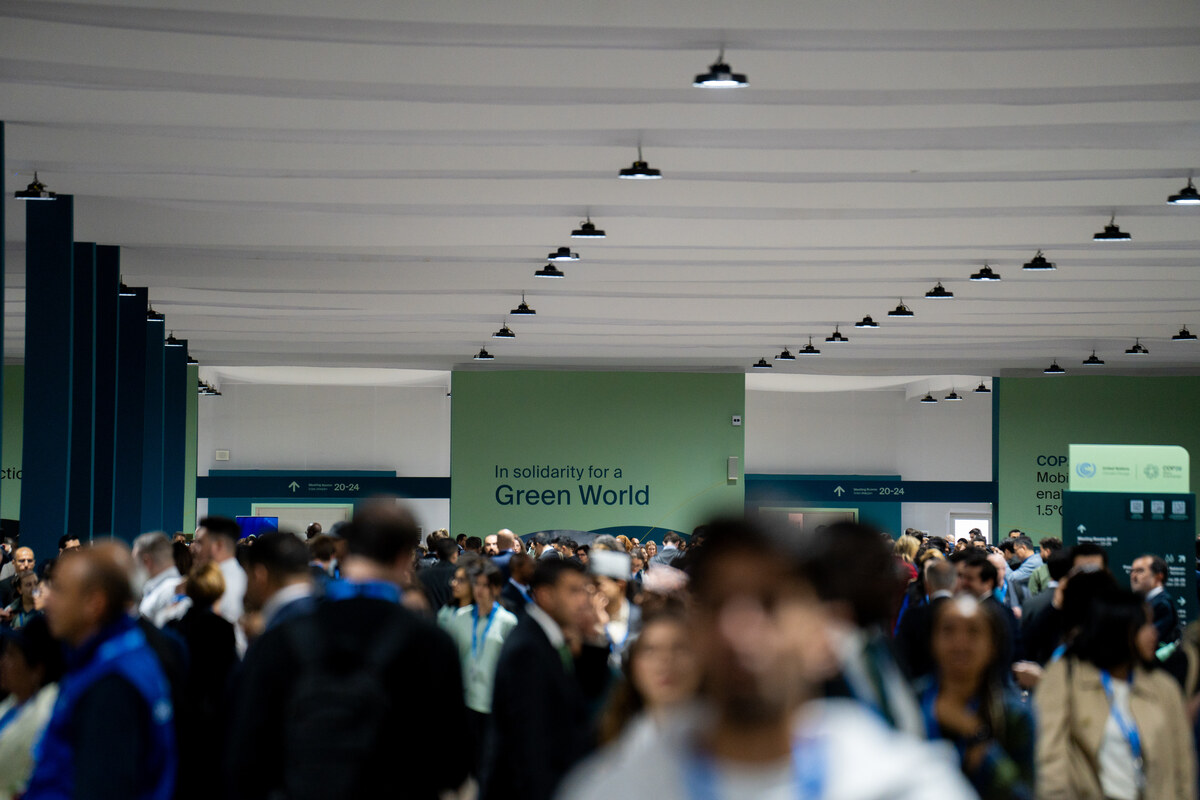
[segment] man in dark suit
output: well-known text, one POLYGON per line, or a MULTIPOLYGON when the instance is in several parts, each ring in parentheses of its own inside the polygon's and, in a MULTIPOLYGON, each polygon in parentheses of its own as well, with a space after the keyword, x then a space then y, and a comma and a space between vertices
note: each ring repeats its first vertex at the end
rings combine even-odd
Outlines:
POLYGON ((314 584, 309 567, 309 547, 293 534, 285 532, 273 532, 260 537, 246 555, 247 588, 245 598, 245 610, 260 612, 262 629, 268 630, 294 616, 310 613, 315 609, 314 584))
POLYGON ((480 800, 551 800, 560 781, 594 747, 588 707, 602 695, 607 682, 608 647, 579 642, 597 633, 582 621, 596 618, 589 599, 587 575, 581 566, 568 560, 539 560, 531 581, 532 604, 505 642, 497 666, 491 718, 485 741, 480 781, 480 800))
POLYGON ((672 530, 663 536, 663 546, 651 560, 646 568, 651 570, 658 566, 674 566, 676 561, 682 557, 683 538, 672 530))
POLYGON ((1173 600, 1164 587, 1168 574, 1168 569, 1164 559, 1157 555, 1147 554, 1136 559, 1131 563, 1130 584, 1132 590, 1143 597, 1146 603, 1150 605, 1153 616, 1153 622, 1158 632, 1159 646, 1177 641, 1181 635, 1180 625, 1177 611, 1173 600))
POLYGON ((0 582, 0 608, 6 607, 12 603, 16 597, 15 584, 15 576, 23 572, 34 570, 36 562, 33 550, 27 547, 18 547, 13 553, 14 575, 0 582))
POLYGON ((1072 560, 1070 551, 1060 549, 1052 553, 1047 563, 1049 578, 1046 589, 1026 600, 1022 607, 1020 626, 1021 650, 1025 659, 1042 664, 1046 663, 1059 643, 1057 627, 1046 624, 1046 615, 1054 613, 1053 600, 1060 581, 1067 576, 1071 568, 1072 560))
POLYGON ((526 614, 526 607, 532 600, 530 584, 536 565, 535 559, 524 553, 515 553, 509 562, 511 575, 501 593, 500 601, 507 609, 521 618, 526 614))
POLYGON ((562 558, 562 556, 555 545, 557 540, 552 544, 549 535, 543 532, 534 535, 531 540, 533 545, 534 555, 537 559, 558 560, 562 558))
POLYGON ((421 583, 431 607, 436 612, 449 602, 452 595, 450 581, 454 576, 459 555, 458 548, 455 541, 447 537, 438 539, 433 545, 438 559, 436 563, 418 571, 417 576, 421 583))
POLYGON ((901 619, 894 641, 897 662, 909 679, 914 680, 932 674, 934 666, 930 645, 934 613, 939 605, 952 597, 957 580, 957 573, 954 565, 943 559, 932 559, 926 564, 925 577, 926 598, 924 602, 909 608, 901 619))
POLYGON ((957 570, 957 591, 969 594, 979 599, 980 603, 990 605, 1005 620, 1008 633, 1006 638, 1004 651, 1001 655, 1001 663, 1009 666, 1018 658, 1017 647, 1019 641, 1016 617, 1008 605, 999 601, 994 595, 999 583, 999 573, 996 566, 983 554, 970 549, 953 555, 951 559, 957 570))

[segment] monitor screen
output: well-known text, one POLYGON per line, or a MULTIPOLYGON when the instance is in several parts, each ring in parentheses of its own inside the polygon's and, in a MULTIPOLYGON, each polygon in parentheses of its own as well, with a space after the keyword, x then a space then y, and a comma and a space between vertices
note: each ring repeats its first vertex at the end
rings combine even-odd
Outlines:
POLYGON ((253 516, 239 516, 235 519, 241 529, 241 536, 243 539, 251 535, 258 536, 278 530, 279 521, 279 517, 253 516))

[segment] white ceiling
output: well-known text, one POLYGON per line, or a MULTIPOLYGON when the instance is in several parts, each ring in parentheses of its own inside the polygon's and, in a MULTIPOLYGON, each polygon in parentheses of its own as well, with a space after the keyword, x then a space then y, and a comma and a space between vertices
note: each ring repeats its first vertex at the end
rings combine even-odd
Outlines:
POLYGON ((1200 372, 1200 345, 1169 342, 1182 324, 1200 330, 1200 209, 1166 205, 1200 163, 1200 3, 1108 0, 906 0, 791 2, 500 0, 490 3, 303 0, 105 3, 7 0, 0 4, 0 118, 8 122, 6 356, 19 359, 23 349, 24 211, 10 196, 38 171, 52 190, 76 195, 76 238, 120 245, 126 283, 149 286, 151 302, 205 365, 444 369, 526 367, 736 370, 814 338, 824 353, 773 371, 854 376, 989 375, 1039 371, 1054 358, 1071 371, 1095 348, 1108 362, 1105 372, 1200 372), (750 88, 723 92, 690 87, 724 42, 733 69, 749 74, 750 88), (533 278, 548 252, 566 243, 583 256, 560 282, 533 278), (662 182, 618 181, 640 142, 662 182), (1135 241, 1106 247, 1090 240, 1113 213, 1135 241), (537 317, 508 319, 516 340, 489 339, 525 291, 537 317), (567 238, 587 212, 610 237, 597 243, 567 238), (1020 267, 1041 247, 1059 270, 1022 275, 1020 267), (986 261, 1004 277, 997 285, 965 280, 986 261), (916 319, 892 324, 885 315, 903 297, 916 319), (928 302, 923 296, 939 279, 957 298, 928 302), (1146 360, 1121 355, 1137 336, 1151 349, 1146 360), (498 358, 485 366, 470 361, 482 344, 498 358), (866 313, 883 325, 872 332, 851 327, 866 313), (836 324, 852 343, 824 345, 836 324))

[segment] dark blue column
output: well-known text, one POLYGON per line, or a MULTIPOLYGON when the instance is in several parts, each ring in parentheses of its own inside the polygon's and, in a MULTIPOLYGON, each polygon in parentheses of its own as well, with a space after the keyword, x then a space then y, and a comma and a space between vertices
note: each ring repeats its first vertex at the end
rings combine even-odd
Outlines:
POLYGON ((185 471, 188 393, 196 390, 188 384, 187 353, 187 340, 179 340, 177 344, 165 346, 163 480, 163 530, 170 534, 183 530, 185 486, 185 471))
POLYGON ((145 358, 145 387, 141 526, 142 532, 161 530, 163 526, 164 407, 164 323, 160 321, 146 321, 144 326, 145 358))
POLYGON ((67 532, 70 480, 72 398, 73 260, 73 197, 61 195, 55 200, 26 202, 26 307, 25 380, 21 498, 21 542, 32 548, 39 560, 56 555, 58 539, 67 532))
POLYGON ((70 492, 68 506, 67 530, 86 542, 92 537, 94 388, 95 372, 94 345, 95 309, 95 275, 96 245, 92 243, 75 243, 73 269, 72 362, 71 390, 72 394, 70 462, 70 492))
POLYGON ((118 301, 116 430, 113 478, 113 535, 129 541, 142 532, 143 449, 144 433, 147 289, 138 287, 128 296, 120 297, 118 301))
MULTIPOLYGON (((4 307, 4 301, 6 234, 6 228, 5 209, 7 196, 0 197, 0 318, 4 307)), ((5 157, 4 123, 0 120, 0 195, 4 195, 5 190, 3 176, 7 175, 5 157)), ((0 423, 3 419, 3 402, 4 392, 3 369, 0 368, 0 423)), ((2 320, 0 320, 0 367, 3 365, 4 341, 2 320)), ((0 452, 2 452, 2 424, 0 424, 0 452)), ((0 481, 1 488, 4 481, 0 481)))
POLYGON ((106 537, 113 535, 113 482, 116 433, 118 293, 120 278, 120 247, 101 245, 96 247, 95 346, 95 388, 93 492, 93 536, 106 537))

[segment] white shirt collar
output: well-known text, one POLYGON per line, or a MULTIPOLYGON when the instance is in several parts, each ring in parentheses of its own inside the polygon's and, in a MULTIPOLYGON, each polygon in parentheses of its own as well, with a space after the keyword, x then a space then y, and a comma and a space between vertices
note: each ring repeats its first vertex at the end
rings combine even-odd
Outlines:
POLYGON ((527 613, 543 630, 553 647, 557 650, 565 644, 565 637, 561 628, 548 613, 534 602, 527 605, 527 613))
POLYGON ((306 581, 289 585, 276 592, 264 605, 261 612, 262 620, 264 627, 269 626, 272 620, 282 607, 295 600, 312 595, 312 585, 306 581))
POLYGON ((1165 591, 1162 586, 1158 586, 1153 589, 1144 597, 1147 602, 1165 591))
POLYGON ((156 591, 166 582, 172 579, 180 579, 181 575, 176 567, 172 565, 155 576, 147 580, 143 588, 143 596, 147 596, 156 591))
POLYGON ((949 590, 939 590, 928 596, 929 603, 936 599, 945 597, 946 598, 953 598, 953 592, 949 590))

